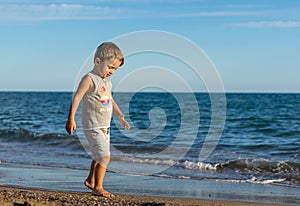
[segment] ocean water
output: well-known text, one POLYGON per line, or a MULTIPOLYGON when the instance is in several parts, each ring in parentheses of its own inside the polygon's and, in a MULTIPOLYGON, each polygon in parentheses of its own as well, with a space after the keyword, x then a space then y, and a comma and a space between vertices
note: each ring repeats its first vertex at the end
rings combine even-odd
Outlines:
MULTIPOLYGON (((296 188, 300 188, 300 94, 226 94, 226 119, 223 132, 219 140, 214 142, 215 147, 206 159, 199 159, 199 155, 206 142, 206 138, 209 132, 212 114, 210 97, 207 93, 187 94, 151 93, 139 93, 133 94, 122 93, 114 95, 120 107, 125 110, 127 106, 124 102, 130 96, 129 107, 126 115, 133 128, 130 132, 122 130, 116 121, 112 120, 111 131, 112 157, 109 171, 137 175, 148 175, 163 178, 219 181, 230 182, 246 182, 252 184, 266 184, 279 185, 296 188), (194 96, 196 100, 198 112, 193 105, 189 105, 190 94, 194 96), (199 116, 197 120, 193 119, 194 115, 199 116), (177 99, 183 100, 180 104, 177 99)), ((29 165, 50 166, 54 168, 66 168, 88 170, 91 159, 81 138, 80 129, 73 136, 69 136, 64 129, 72 96, 72 93, 54 92, 0 92, 0 162, 5 163, 15 163, 29 165)))

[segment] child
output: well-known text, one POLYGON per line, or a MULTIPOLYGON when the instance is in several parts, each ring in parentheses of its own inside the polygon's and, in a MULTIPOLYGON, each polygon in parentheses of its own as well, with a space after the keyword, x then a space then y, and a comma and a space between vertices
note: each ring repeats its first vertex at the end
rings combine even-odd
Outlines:
POLYGON ((105 42, 98 47, 95 53, 94 60, 94 66, 93 70, 83 77, 74 96, 71 104, 66 127, 67 132, 71 135, 75 129, 76 131, 75 114, 80 102, 83 98, 82 111, 82 126, 86 137, 89 143, 93 157, 93 160, 91 164, 89 175, 84 183, 88 188, 92 189, 92 195, 102 196, 109 198, 113 197, 113 195, 103 189, 103 181, 110 158, 110 150, 109 146, 110 142, 110 131, 109 131, 112 112, 117 116, 122 126, 126 129, 130 129, 130 125, 125 119, 123 114, 112 97, 112 82, 107 78, 114 74, 118 67, 122 66, 124 62, 124 59, 120 49, 113 42, 105 42))

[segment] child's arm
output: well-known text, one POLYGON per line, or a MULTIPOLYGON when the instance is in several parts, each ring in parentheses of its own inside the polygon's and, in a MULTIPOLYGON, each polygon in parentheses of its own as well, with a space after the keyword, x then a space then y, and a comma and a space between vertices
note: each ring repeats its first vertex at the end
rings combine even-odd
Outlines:
POLYGON ((126 120, 124 115, 121 111, 117 104, 114 100, 112 100, 113 108, 113 113, 117 116, 119 121, 123 127, 127 130, 129 130, 130 129, 130 125, 129 124, 126 120))
POLYGON ((75 115, 79 105, 84 95, 93 85, 91 78, 89 76, 85 76, 80 83, 76 92, 73 98, 70 108, 67 122, 66 123, 66 130, 71 136, 73 132, 75 129, 76 131, 75 115))

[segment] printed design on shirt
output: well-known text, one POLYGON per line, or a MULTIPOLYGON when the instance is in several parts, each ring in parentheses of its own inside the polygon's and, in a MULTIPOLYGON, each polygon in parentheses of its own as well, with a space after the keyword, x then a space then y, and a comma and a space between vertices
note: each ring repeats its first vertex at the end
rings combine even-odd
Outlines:
POLYGON ((111 102, 111 98, 106 94, 106 90, 105 86, 102 86, 101 89, 101 96, 100 103, 104 106, 108 106, 111 102))

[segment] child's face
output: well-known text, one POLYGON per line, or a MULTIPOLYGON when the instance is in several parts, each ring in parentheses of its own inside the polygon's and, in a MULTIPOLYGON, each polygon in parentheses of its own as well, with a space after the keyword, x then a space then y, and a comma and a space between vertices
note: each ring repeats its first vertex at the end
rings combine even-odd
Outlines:
POLYGON ((98 61, 96 59, 96 64, 99 69, 99 72, 102 78, 107 78, 114 74, 114 73, 118 68, 122 62, 120 60, 114 59, 107 59, 103 61, 102 61, 98 58, 97 57, 98 61))

